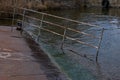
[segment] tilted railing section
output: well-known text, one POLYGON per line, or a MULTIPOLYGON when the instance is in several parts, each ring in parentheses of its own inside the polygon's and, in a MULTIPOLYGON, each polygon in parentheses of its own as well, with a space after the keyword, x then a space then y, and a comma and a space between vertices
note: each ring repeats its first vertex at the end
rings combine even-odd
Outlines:
MULTIPOLYGON (((64 20, 70 22, 72 22, 78 24, 87 25, 85 26, 99 27, 99 26, 87 23, 74 20, 70 19, 57 16, 41 12, 36 11, 34 10, 23 8, 14 8, 13 17, 12 26, 15 20, 15 15, 23 16, 22 17, 22 18, 17 20, 21 21, 23 26, 22 25, 24 31, 24 27, 25 25, 23 24, 28 24, 36 28, 38 28, 39 32, 37 36, 39 39, 40 34, 40 30, 44 30, 51 33, 62 37, 61 50, 62 48, 63 54, 64 52, 64 43, 65 39, 68 39, 84 45, 97 49, 96 56, 96 62, 98 59, 98 55, 101 42, 103 34, 104 29, 102 30, 101 35, 100 37, 97 37, 91 34, 89 34, 85 32, 71 28, 68 26, 64 26, 57 23, 48 21, 44 19, 45 17, 46 16, 51 17, 55 19, 59 19, 64 20), (67 31, 68 30, 72 32, 78 33, 83 35, 88 36, 94 39, 99 39, 99 43, 98 46, 91 44, 89 44, 87 43, 72 37, 66 35, 67 31), (42 27, 43 25, 43 23, 48 24, 52 26, 55 26, 60 28, 64 30, 65 31, 61 34, 55 31, 42 27), (40 22, 40 25, 36 25, 26 21, 25 18, 32 19, 30 20, 35 20, 40 22), (31 13, 37 14, 36 13, 41 15, 41 19, 38 18, 34 16, 28 14, 32 14, 31 13)), ((12 27, 11 31, 13 29, 12 27)))

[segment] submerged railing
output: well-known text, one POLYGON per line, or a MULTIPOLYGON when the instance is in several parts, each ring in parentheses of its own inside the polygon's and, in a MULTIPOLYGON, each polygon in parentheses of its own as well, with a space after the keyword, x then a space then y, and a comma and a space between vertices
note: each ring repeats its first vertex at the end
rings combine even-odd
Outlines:
MULTIPOLYGON (((51 17, 55 19, 65 20, 67 22, 72 22, 72 23, 84 25, 94 27, 99 27, 99 26, 88 23, 78 21, 70 19, 57 16, 41 12, 36 11, 34 10, 23 8, 14 8, 13 13, 12 25, 14 25, 14 21, 21 21, 22 25, 22 29, 25 30, 24 28, 25 24, 28 24, 38 29, 39 30, 36 41, 38 41, 41 33, 41 30, 45 30, 45 31, 49 32, 58 36, 61 36, 62 37, 61 50, 64 52, 62 53, 66 53, 64 51, 64 45, 65 39, 71 40, 83 45, 91 47, 97 50, 96 55, 96 61, 98 61, 98 56, 101 43, 104 30, 103 28, 101 31, 101 35, 98 37, 94 36, 96 35, 89 34, 85 32, 75 29, 71 28, 68 26, 61 25, 53 22, 48 21, 44 19, 45 17, 46 16, 51 17), (68 29, 69 31, 84 35, 90 37, 94 39, 98 39, 99 41, 98 45, 97 46, 92 44, 87 43, 83 41, 77 39, 66 35, 67 31, 68 29), (64 30, 64 32, 62 34, 57 32, 43 27, 43 23, 48 24, 52 26, 55 26, 60 28, 64 30), (38 21, 39 23, 40 21, 40 25, 36 25, 26 21, 25 18, 38 21), (30 15, 28 14, 32 14, 30 13, 36 14, 36 13, 41 15, 41 19, 38 18, 30 15), (17 19, 15 18, 16 14, 17 16, 21 16, 21 19, 17 19)), ((13 27, 11 27, 11 31, 13 31, 13 27)), ((4 13, 3 10, 2 12, 4 13)))

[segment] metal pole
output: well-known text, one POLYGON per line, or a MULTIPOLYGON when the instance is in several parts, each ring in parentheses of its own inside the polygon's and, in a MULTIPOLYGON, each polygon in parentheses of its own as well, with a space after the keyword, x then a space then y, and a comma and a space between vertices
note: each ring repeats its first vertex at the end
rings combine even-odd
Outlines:
MULTIPOLYGON (((23 8, 23 12, 22 17, 23 15, 22 22, 22 29, 24 26, 24 22, 26 10, 27 9, 23 8)), ((27 0, 24 0, 24 6, 26 2, 26 1, 27 0)))
POLYGON ((101 39, 100 39, 97 51, 96 56, 96 63, 98 60, 99 51, 101 44, 103 37, 104 29, 103 27, 101 35, 101 39))
POLYGON ((25 14, 26 10, 24 8, 23 11, 24 9, 23 13, 22 24, 21 29, 22 27, 21 33, 21 35, 23 30, 24 24, 25 14))
POLYGON ((67 27, 64 29, 64 33, 61 45, 61 49, 63 53, 64 54, 65 54, 64 49, 64 43, 66 35, 67 27))
POLYGON ((39 40, 39 38, 41 34, 41 29, 43 24, 44 14, 42 14, 42 16, 40 24, 39 31, 37 39, 38 42, 39 40))
POLYGON ((12 22, 11 33, 13 30, 15 17, 16 7, 16 0, 14 0, 14 5, 13 16, 12 22))
POLYGON ((22 24, 24 24, 25 14, 26 10, 24 9, 23 8, 23 13, 22 24))

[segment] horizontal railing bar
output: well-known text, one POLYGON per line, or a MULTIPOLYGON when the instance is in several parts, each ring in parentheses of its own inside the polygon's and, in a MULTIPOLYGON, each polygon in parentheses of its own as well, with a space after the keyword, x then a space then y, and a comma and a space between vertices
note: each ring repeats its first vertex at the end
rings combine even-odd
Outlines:
POLYGON ((19 13, 16 14, 23 16, 23 14, 19 13))
MULTIPOLYGON (((35 28, 39 28, 40 27, 33 24, 27 22, 23 22, 25 23, 35 27, 35 28)), ((21 19, 21 21, 22 21, 22 20, 21 19)))
MULTIPOLYGON (((80 31, 70 28, 67 28, 67 29, 78 33, 83 34, 90 37, 97 38, 99 39, 99 37, 94 36, 90 34, 80 31)), ((57 24, 46 21, 42 21, 45 23, 46 23, 56 26, 60 27, 64 29, 65 29, 65 27, 57 24)))
MULTIPOLYGON (((67 39, 75 41, 81 44, 89 46, 97 49, 99 47, 86 43, 81 41, 67 36, 65 36, 67 39)), ((52 33, 63 37, 64 36, 60 34, 50 30, 44 28, 40 28, 44 30, 52 33)))
POLYGON ((83 54, 86 54, 84 53, 81 54, 70 49, 66 49, 71 52, 72 52, 72 53, 84 58, 89 60, 92 61, 93 61, 93 60, 83 54))
POLYGON ((86 25, 96 27, 101 27, 99 26, 88 23, 78 21, 66 18, 60 17, 61 16, 56 16, 51 14, 40 12, 34 10, 23 8, 17 8, 19 9, 23 9, 27 11, 31 11, 32 12, 41 14, 53 17, 65 20, 77 23, 86 25))
MULTIPOLYGON (((81 41, 67 36, 65 36, 67 39, 75 41, 81 44, 86 45, 90 47, 96 48, 97 49, 99 47, 86 43, 81 41)), ((53 31, 43 28, 41 28, 41 29, 52 33, 63 37, 63 35, 53 31)), ((32 26, 39 28, 40 27, 33 24, 31 24, 27 22, 24 22, 32 26)))
MULTIPOLYGON (((80 31, 70 28, 67 28, 67 29, 78 33, 83 34, 90 37, 95 38, 101 39, 99 38, 101 37, 97 37, 93 35, 80 31)), ((49 24, 60 27, 64 29, 65 29, 65 26, 62 26, 48 21, 44 21, 43 19, 43 22, 49 24)), ((31 17, 30 16, 26 16, 24 17, 31 18, 32 19, 42 21, 40 19, 31 17)))
POLYGON ((77 42, 88 46, 91 47, 98 49, 98 46, 95 46, 81 41, 73 38, 69 37, 66 36, 66 38, 77 42))
POLYGON ((4 13, 13 14, 13 12, 12 12, 0 11, 0 13, 4 13))
POLYGON ((68 28, 69 30, 80 33, 90 37, 96 38, 100 39, 100 37, 97 37, 93 35, 83 32, 70 28, 68 28))
POLYGON ((13 18, 0 18, 0 19, 11 20, 13 18))
POLYGON ((20 19, 16 19, 16 21, 21 21, 22 23, 22 20, 20 19))
MULTIPOLYGON (((0 18, 0 20, 12 20, 12 18, 0 18)), ((19 19, 14 19, 14 21, 17 21, 19 19)))

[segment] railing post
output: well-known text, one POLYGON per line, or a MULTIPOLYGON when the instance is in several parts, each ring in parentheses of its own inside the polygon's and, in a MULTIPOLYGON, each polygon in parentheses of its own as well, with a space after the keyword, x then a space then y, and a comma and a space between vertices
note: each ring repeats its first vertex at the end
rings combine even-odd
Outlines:
POLYGON ((103 38, 104 28, 102 29, 101 38, 100 40, 99 43, 97 50, 96 57, 96 63, 98 60, 99 51, 101 44, 103 38))
POLYGON ((65 54, 64 49, 64 43, 66 35, 67 27, 65 27, 63 37, 61 45, 61 49, 63 53, 64 54, 65 54))
POLYGON ((42 14, 42 16, 40 24, 39 31, 37 39, 38 42, 39 40, 39 38, 41 34, 41 30, 43 23, 44 18, 44 14, 42 14))
POLYGON ((22 27, 21 33, 21 35, 23 30, 24 24, 24 22, 26 10, 23 8, 24 11, 23 12, 22 24, 21 29, 22 27))
POLYGON ((14 6, 13 17, 12 22, 11 33, 13 30, 15 17, 16 8, 14 6))
POLYGON ((11 33, 13 30, 15 18, 15 14, 17 5, 17 0, 14 0, 14 4, 13 17, 12 22, 11 33))

